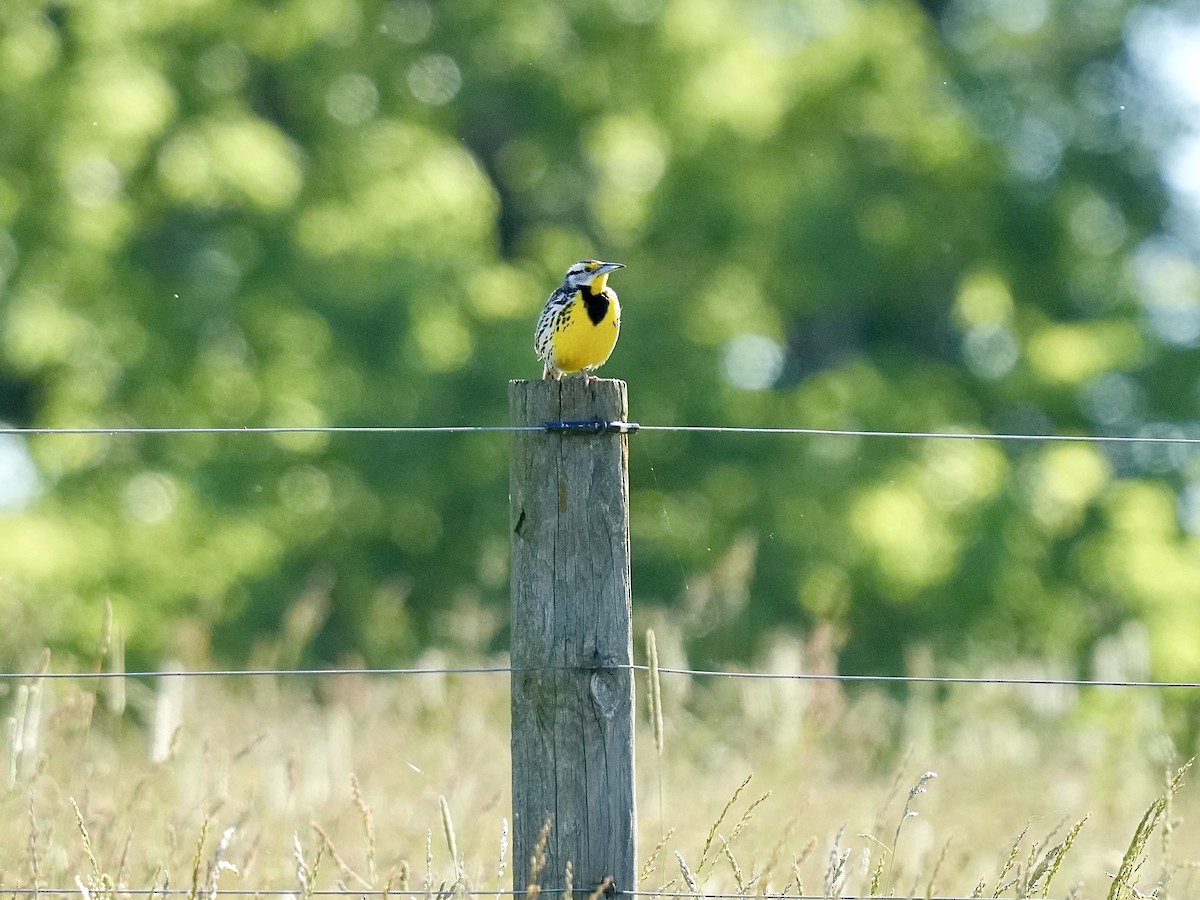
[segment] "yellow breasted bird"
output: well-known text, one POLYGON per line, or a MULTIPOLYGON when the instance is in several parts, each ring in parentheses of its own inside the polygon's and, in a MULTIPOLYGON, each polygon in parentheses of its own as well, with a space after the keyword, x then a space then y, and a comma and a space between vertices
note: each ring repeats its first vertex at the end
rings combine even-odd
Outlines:
POLYGON ((596 260, 584 260, 571 265, 561 286, 551 294, 538 320, 535 332, 535 347, 537 355, 545 364, 543 377, 557 379, 564 375, 581 374, 585 376, 608 359, 616 343, 620 327, 620 306, 617 295, 607 284, 608 274, 624 265, 596 260))

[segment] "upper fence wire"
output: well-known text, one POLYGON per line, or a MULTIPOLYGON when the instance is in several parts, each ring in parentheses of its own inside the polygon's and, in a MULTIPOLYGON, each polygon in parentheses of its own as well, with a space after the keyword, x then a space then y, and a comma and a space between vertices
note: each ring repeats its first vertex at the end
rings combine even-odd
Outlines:
POLYGON ((667 432, 705 434, 822 436, 891 439, 917 439, 1022 442, 1063 442, 1078 443, 1200 445, 1200 437, 1181 434, 1105 435, 1032 434, 955 431, 895 431, 793 427, 702 425, 649 425, 633 422, 586 421, 582 422, 550 422, 540 425, 326 426, 206 426, 158 427, 154 426, 72 427, 0 427, 0 435, 25 436, 81 435, 104 436, 132 435, 323 434, 450 434, 562 431, 667 432))

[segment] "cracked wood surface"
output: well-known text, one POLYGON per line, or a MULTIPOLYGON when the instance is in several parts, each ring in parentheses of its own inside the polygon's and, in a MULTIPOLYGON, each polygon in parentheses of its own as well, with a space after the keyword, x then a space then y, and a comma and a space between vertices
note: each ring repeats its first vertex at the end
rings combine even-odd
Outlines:
MULTIPOLYGON (((513 667, 536 669, 512 673, 513 884, 516 895, 524 894, 531 875, 531 860, 544 821, 553 821, 538 882, 546 890, 563 888, 566 863, 571 862, 575 894, 586 896, 607 877, 619 891, 636 889, 636 821, 634 791, 632 636, 631 616, 627 436, 616 434, 555 434, 520 432, 513 434, 510 459, 511 641, 513 667)), ((552 421, 625 420, 627 416, 626 384, 620 381, 573 378, 557 381, 515 381, 510 383, 511 423, 522 425, 552 421)))

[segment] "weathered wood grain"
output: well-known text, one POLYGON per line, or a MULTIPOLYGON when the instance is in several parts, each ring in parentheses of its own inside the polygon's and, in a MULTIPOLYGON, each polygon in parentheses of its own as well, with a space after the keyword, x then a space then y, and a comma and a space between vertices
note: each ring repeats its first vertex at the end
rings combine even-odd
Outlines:
MULTIPOLYGON (((510 459, 512 650, 512 676, 513 893, 525 894, 538 835, 546 819, 553 821, 539 883, 543 889, 562 889, 566 862, 571 861, 575 894, 588 894, 608 876, 617 889, 636 889, 636 820, 634 790, 633 700, 627 436, 614 434, 585 435, 515 432, 510 459)), ((626 384, 620 381, 573 378, 557 381, 515 381, 510 383, 511 423, 524 425, 551 421, 626 420, 626 384)))

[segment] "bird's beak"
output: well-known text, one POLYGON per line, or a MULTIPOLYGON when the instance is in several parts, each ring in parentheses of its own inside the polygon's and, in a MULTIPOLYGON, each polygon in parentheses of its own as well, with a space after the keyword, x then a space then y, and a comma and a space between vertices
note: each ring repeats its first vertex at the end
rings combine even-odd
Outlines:
POLYGON ((593 274, 590 282, 591 288, 594 292, 599 292, 604 290, 606 286, 609 273, 617 269, 624 267, 623 264, 612 262, 604 262, 593 274))

